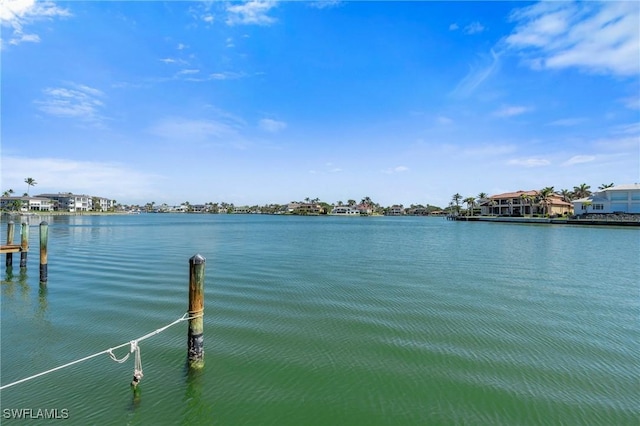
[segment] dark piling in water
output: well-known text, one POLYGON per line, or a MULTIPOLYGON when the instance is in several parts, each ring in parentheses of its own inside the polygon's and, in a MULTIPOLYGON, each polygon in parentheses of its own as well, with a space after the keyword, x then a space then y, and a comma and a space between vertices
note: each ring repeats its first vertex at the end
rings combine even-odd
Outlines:
POLYGON ((44 221, 40 223, 40 281, 41 284, 46 284, 48 277, 48 256, 47 252, 48 236, 48 222, 44 221))
POLYGON ((189 368, 198 369, 204 367, 203 327, 204 319, 204 287, 205 265, 206 259, 198 253, 188 260, 190 268, 189 291, 189 315, 188 338, 188 360, 189 368))
MULTIPOLYGON (((15 225, 13 221, 9 221, 7 224, 7 240, 6 244, 8 245, 12 245, 13 244, 14 236, 14 225, 15 225)), ((6 256, 5 265, 7 268, 12 267, 13 263, 13 253, 6 253, 6 256)))
POLYGON ((22 223, 21 234, 21 241, 20 264, 20 268, 26 268, 27 264, 28 245, 29 235, 29 227, 27 223, 22 223))

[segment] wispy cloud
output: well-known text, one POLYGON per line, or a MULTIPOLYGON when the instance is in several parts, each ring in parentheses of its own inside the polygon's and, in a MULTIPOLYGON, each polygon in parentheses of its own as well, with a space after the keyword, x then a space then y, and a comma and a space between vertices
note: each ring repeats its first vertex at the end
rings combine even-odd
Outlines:
POLYGON ((530 168, 535 167, 542 167, 550 165, 551 163, 549 160, 541 158, 521 158, 519 159, 512 159, 507 162, 508 165, 530 168))
POLYGON ((593 162, 596 158, 595 156, 591 155, 576 155, 561 164, 564 166, 568 166, 585 163, 593 162))
POLYGON ((559 119, 546 124, 552 126, 570 127, 579 125, 587 121, 587 119, 583 117, 578 117, 574 118, 569 118, 559 119))
POLYGON ((532 108, 523 106, 506 106, 494 112, 491 114, 497 117, 510 117, 520 115, 525 113, 531 111, 532 108))
POLYGON ((450 31, 454 31, 459 29, 459 25, 457 23, 453 23, 449 25, 449 29, 450 31))
POLYGON ((622 99, 621 100, 621 101, 627 108, 632 109, 639 110, 640 108, 640 96, 630 96, 630 97, 622 99))
POLYGON ((244 77, 245 75, 244 73, 225 71, 226 72, 221 72, 213 73, 209 74, 209 78, 215 80, 221 80, 236 79, 244 77))
POLYGON ((450 118, 445 116, 439 115, 436 119, 439 124, 445 125, 449 125, 453 123, 453 119, 450 118))
POLYGON ((197 74, 201 71, 198 69, 184 69, 177 72, 177 74, 178 76, 183 75, 192 75, 197 74))
POLYGON ((549 68, 558 69, 575 67, 589 72, 619 75, 637 75, 640 71, 640 2, 541 2, 533 5, 515 10, 509 18, 518 24, 513 33, 505 39, 506 44, 522 53, 531 67, 541 69, 549 68))
POLYGON ((101 98, 104 98, 104 93, 97 89, 81 84, 69 83, 67 87, 47 88, 43 90, 44 97, 34 102, 42 112, 55 116, 65 118, 75 118, 90 122, 97 124, 103 121, 105 117, 100 114, 104 106, 101 98))
POLYGON ((207 119, 193 119, 181 117, 169 117, 159 121, 150 127, 148 131, 152 134, 167 139, 174 140, 180 142, 197 142, 218 141, 222 140, 226 142, 231 140, 237 140, 239 137, 239 130, 235 124, 219 120, 207 119))
POLYGON ((22 187, 24 176, 31 175, 37 170, 38 192, 55 192, 66 191, 113 198, 123 202, 122 199, 137 200, 146 199, 156 193, 157 181, 164 179, 160 175, 143 172, 136 168, 120 163, 92 161, 83 161, 61 158, 35 158, 3 156, 3 184, 7 187, 22 187), (124 186, 121 182, 128 182, 124 186))
POLYGON ((615 127, 612 129, 612 133, 617 134, 631 135, 635 135, 640 136, 640 122, 634 122, 636 123, 632 123, 624 125, 619 125, 615 127))
MULTIPOLYGON (((36 34, 30 34, 25 32, 25 28, 37 21, 51 19, 58 17, 68 17, 72 16, 69 10, 59 6, 55 3, 51 1, 19 0, 5 0, 0 3, 0 21, 1 25, 11 27, 12 29, 8 43, 12 45, 16 45, 25 42, 40 42, 40 37, 36 34)), ((2 44, 4 46, 4 39, 2 44)))
POLYGON ((485 27, 479 22, 475 21, 465 27, 464 30, 465 34, 471 35, 480 33, 484 31, 485 27))
POLYGON ((401 173, 406 172, 410 169, 409 168, 405 166, 398 166, 390 168, 389 168, 382 171, 382 173, 389 174, 401 173))
POLYGON ((266 118, 268 119, 262 119, 258 122, 260 129, 272 133, 276 133, 280 131, 285 129, 288 125, 284 122, 275 120, 266 118))
POLYGON ((268 15, 269 11, 276 6, 276 2, 259 0, 251 0, 240 4, 232 3, 228 5, 226 9, 227 13, 227 18, 226 23, 231 26, 236 25, 269 25, 275 22, 275 18, 268 15))
POLYGON ((493 50, 491 50, 489 55, 484 56, 480 58, 480 64, 471 67, 467 75, 461 80, 451 94, 457 97, 467 97, 474 93, 488 78, 495 74, 499 68, 500 62, 500 55, 493 50))
POLYGON ((309 7, 315 8, 318 9, 324 9, 336 7, 343 5, 343 1, 337 0, 320 0, 318 1, 312 1, 308 2, 309 7))

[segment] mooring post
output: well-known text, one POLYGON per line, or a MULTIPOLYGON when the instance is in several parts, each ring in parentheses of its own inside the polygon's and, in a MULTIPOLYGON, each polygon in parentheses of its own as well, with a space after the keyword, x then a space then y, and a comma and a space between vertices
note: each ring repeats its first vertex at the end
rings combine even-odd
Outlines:
POLYGON ((26 268, 27 264, 27 260, 29 232, 29 228, 27 223, 22 223, 21 234, 21 241, 20 264, 20 268, 26 268))
MULTIPOLYGON (((7 224, 7 240, 6 244, 8 245, 12 245, 13 244, 14 236, 14 225, 15 225, 13 221, 9 221, 7 224)), ((5 266, 8 267, 12 267, 13 263, 13 253, 7 253, 6 255, 5 266)))
POLYGON ((48 256, 47 252, 48 236, 48 222, 44 221, 40 223, 40 261, 40 283, 46 283, 48 279, 48 256))
POLYGON ((198 253, 189 259, 190 272, 189 285, 189 309, 188 313, 189 317, 188 336, 188 360, 189 368, 199 369, 204 366, 203 329, 204 317, 204 287, 205 265, 206 259, 198 253))

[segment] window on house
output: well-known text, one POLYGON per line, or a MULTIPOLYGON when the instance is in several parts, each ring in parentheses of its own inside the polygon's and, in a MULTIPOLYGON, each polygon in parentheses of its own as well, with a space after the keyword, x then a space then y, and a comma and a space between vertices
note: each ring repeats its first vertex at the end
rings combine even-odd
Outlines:
POLYGON ((602 204, 593 204, 593 210, 604 210, 604 205, 602 204))

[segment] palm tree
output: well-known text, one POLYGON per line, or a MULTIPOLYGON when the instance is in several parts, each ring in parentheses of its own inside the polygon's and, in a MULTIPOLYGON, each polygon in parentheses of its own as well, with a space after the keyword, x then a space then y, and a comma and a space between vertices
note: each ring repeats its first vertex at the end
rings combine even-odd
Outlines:
POLYGON ((582 203, 582 207, 585 212, 584 214, 587 214, 588 212, 589 207, 593 204, 592 203, 591 201, 585 201, 583 202, 582 203))
POLYGON ((460 214, 459 213, 460 209, 459 204, 461 200, 462 202, 463 197, 458 193, 457 193, 452 196, 452 200, 455 204, 456 208, 456 213, 460 214))
POLYGON ((570 190, 566 189, 562 189, 560 192, 560 194, 565 202, 569 202, 573 199, 574 195, 570 190))
POLYGON ((467 204, 467 215, 469 215, 473 216, 473 209, 475 205, 475 198, 473 197, 468 197, 464 199, 463 202, 467 204))
POLYGON ((546 215, 548 212, 548 203, 549 205, 551 195, 555 192, 553 187, 545 187, 539 191, 539 195, 538 197, 540 201, 540 203, 543 207, 543 215, 547 216, 546 215))
MULTIPOLYGON (((528 203, 529 195, 525 193, 522 193, 520 196, 522 206, 526 205, 528 203)), ((526 212, 524 207, 522 207, 520 214, 524 215, 526 212)))
POLYGON ((27 178, 26 178, 24 182, 27 183, 28 187, 27 195, 28 197, 29 191, 30 186, 33 186, 37 184, 37 183, 34 178, 29 177, 27 178))
POLYGON ((573 191, 576 198, 582 198, 587 197, 591 195, 590 186, 584 183, 583 183, 578 186, 574 186, 574 191, 573 191))
POLYGON ((5 197, 10 197, 14 192, 13 188, 8 190, 4 191, 2 196, 5 197))
POLYGON ((492 198, 489 202, 490 208, 489 210, 490 214, 494 214, 494 212, 493 210, 497 204, 497 201, 493 199, 492 198))
POLYGON ((611 184, 603 184, 598 187, 599 190, 602 190, 613 187, 614 185, 614 183, 609 183, 611 184))

